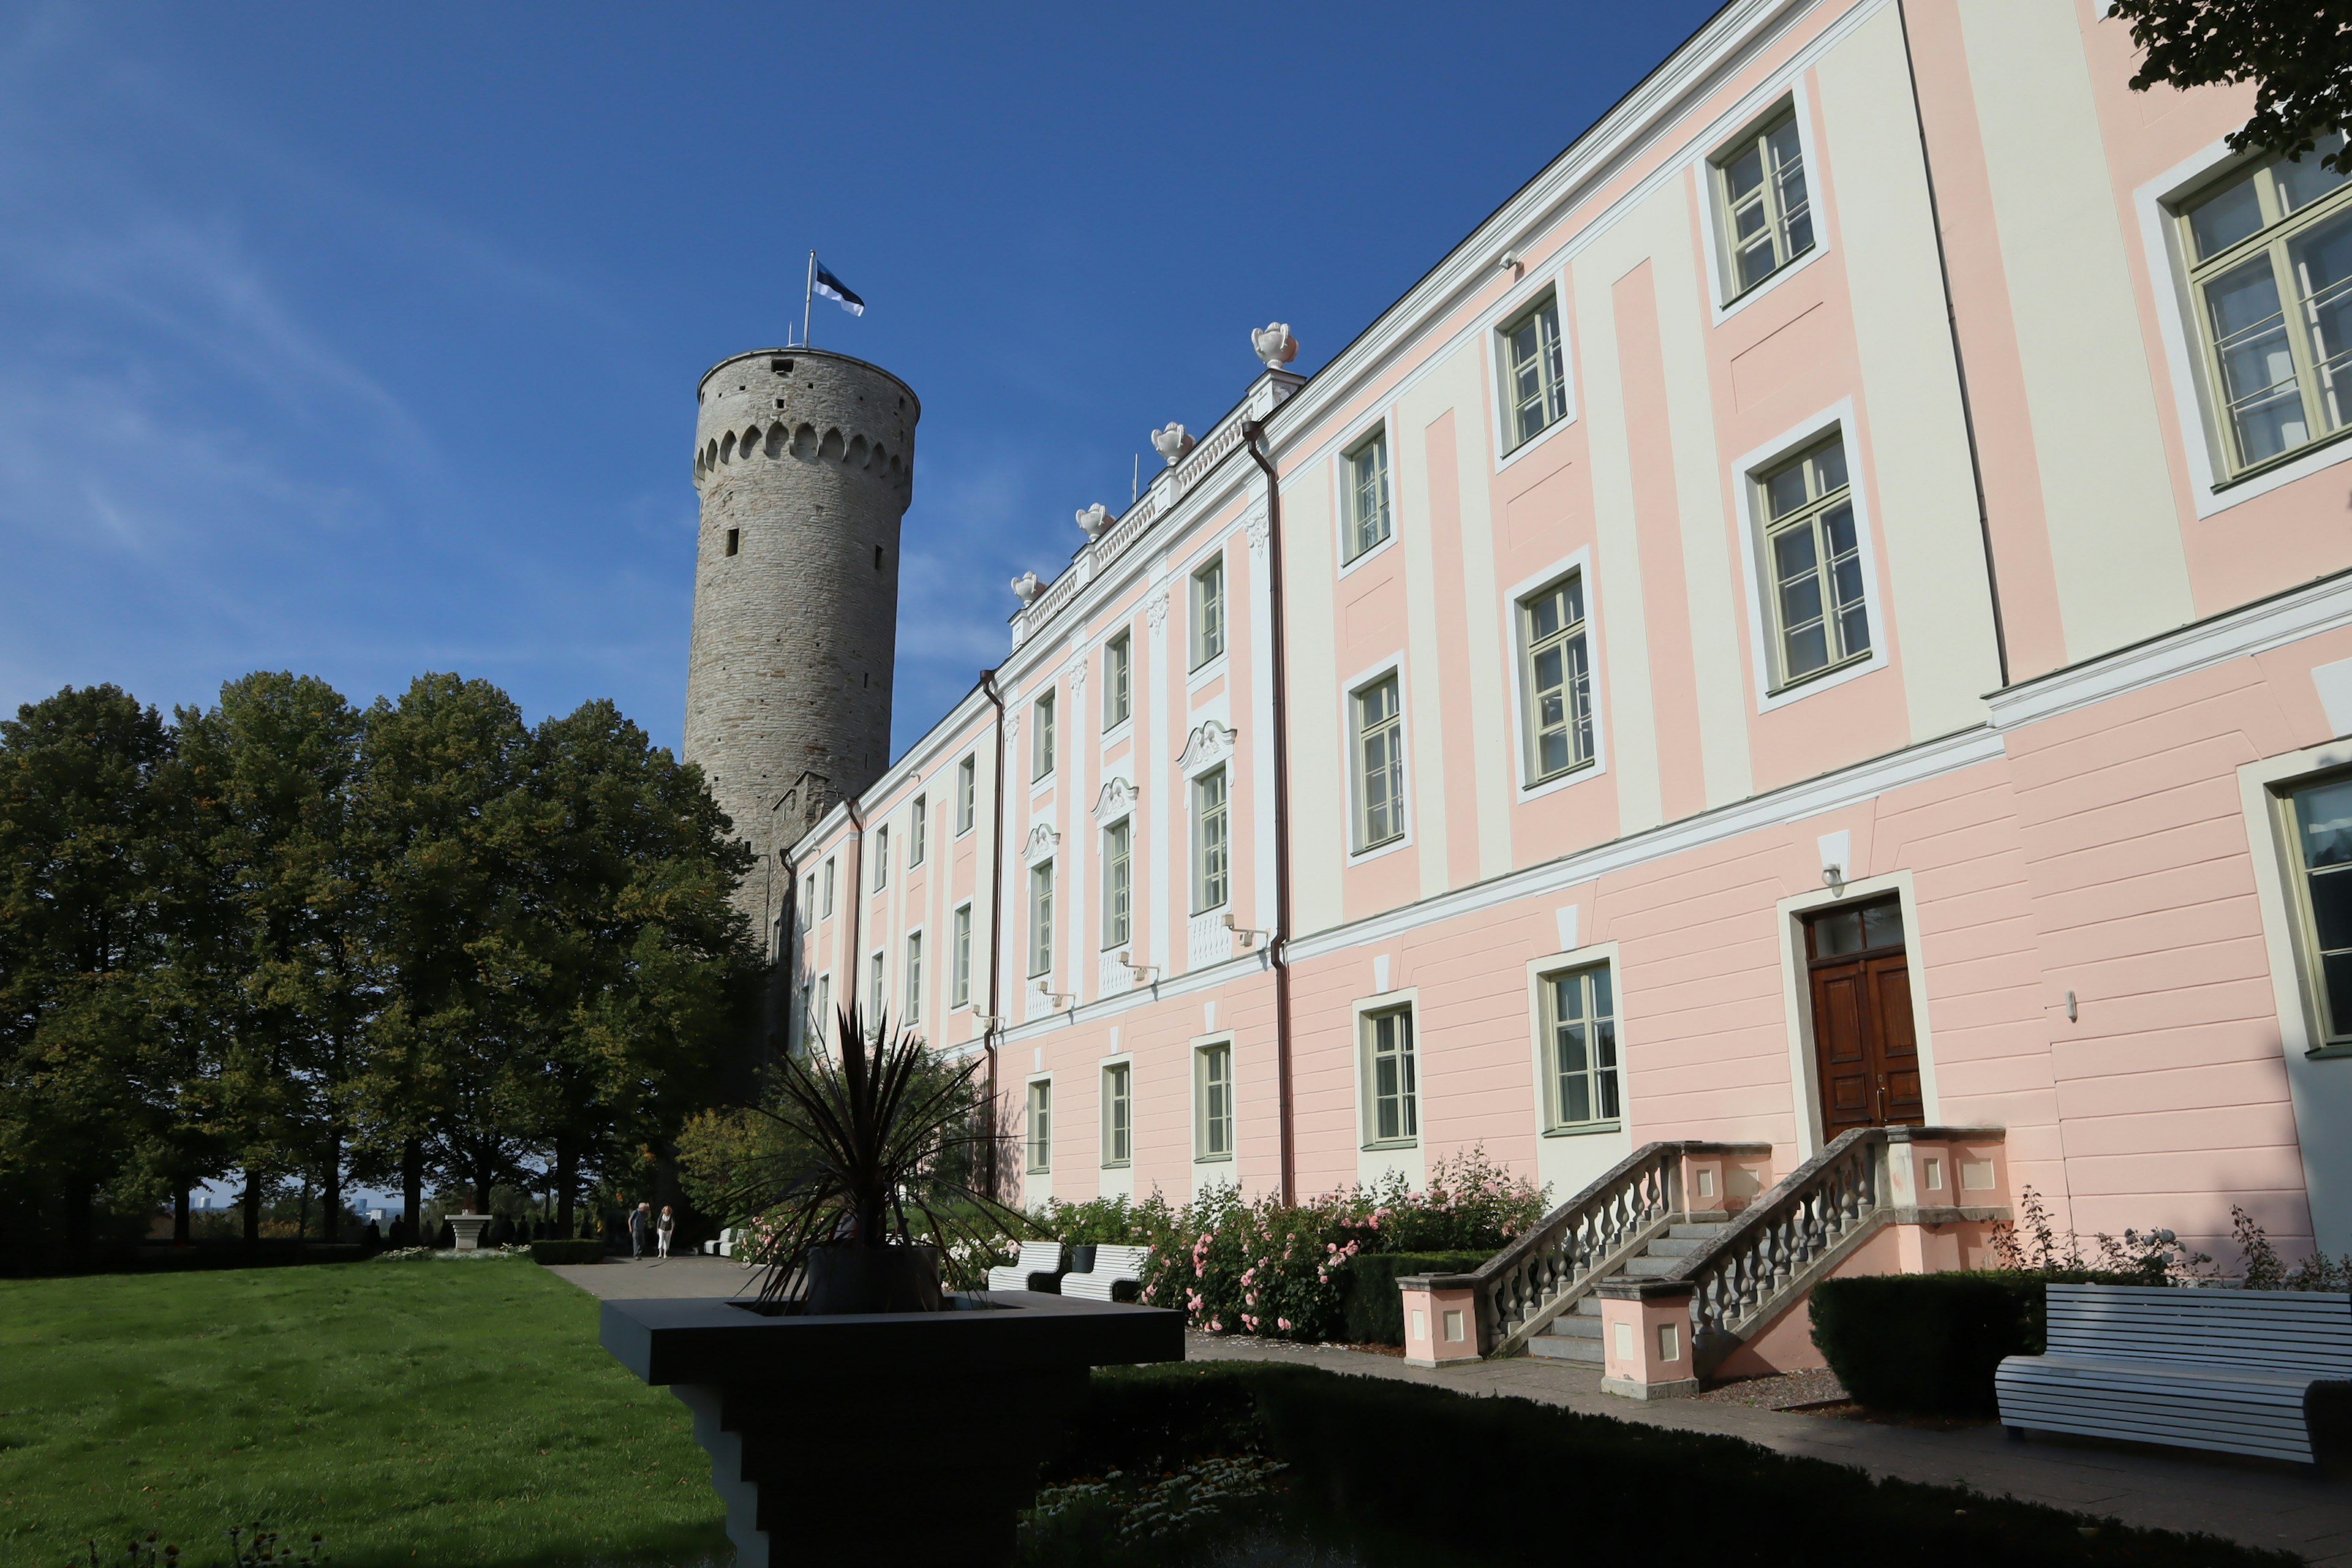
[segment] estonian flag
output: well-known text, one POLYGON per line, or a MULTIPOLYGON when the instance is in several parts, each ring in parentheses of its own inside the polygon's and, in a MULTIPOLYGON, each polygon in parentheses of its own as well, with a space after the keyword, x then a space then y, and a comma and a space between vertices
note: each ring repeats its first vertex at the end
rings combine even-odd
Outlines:
POLYGON ((815 264, 814 291, 837 301, 848 313, 862 317, 866 307, 863 299, 843 283, 819 261, 815 264))

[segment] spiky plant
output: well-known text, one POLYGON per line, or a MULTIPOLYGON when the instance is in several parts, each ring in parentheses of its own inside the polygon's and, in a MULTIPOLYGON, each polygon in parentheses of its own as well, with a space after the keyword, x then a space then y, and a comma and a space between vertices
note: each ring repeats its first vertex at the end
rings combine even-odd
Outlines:
POLYGON ((778 1059, 770 1076, 770 1093, 753 1109, 783 1133, 781 1150, 746 1170, 731 1207, 759 1217, 762 1302, 779 1303, 813 1248, 832 1244, 873 1247, 929 1242, 945 1251, 956 1241, 986 1242, 1035 1232, 1027 1217, 983 1192, 973 1178, 995 1166, 1000 1152, 980 1112, 974 1084, 983 1059, 943 1062, 911 1031, 890 1032, 886 1013, 870 1034, 854 1005, 837 1012, 835 1053, 814 1050, 778 1059))

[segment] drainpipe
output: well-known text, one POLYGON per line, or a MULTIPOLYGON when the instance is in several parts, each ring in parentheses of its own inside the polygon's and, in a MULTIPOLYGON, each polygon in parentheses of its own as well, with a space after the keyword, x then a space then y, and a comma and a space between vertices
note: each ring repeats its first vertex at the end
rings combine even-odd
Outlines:
POLYGON ((983 1036, 987 1089, 985 1128, 988 1153, 985 1192, 992 1200, 998 1197, 999 1156, 997 1148, 999 1039, 1001 1029, 1000 989, 1004 792, 1003 788, 1005 704, 995 681, 996 668, 982 670, 980 685, 994 710, 994 763, 992 777, 992 904, 988 983, 988 1023, 983 1036))
POLYGON ((847 979, 847 999, 850 1008, 863 1017, 859 994, 865 975, 865 956, 862 951, 862 914, 865 897, 863 879, 863 855, 866 824, 855 796, 845 796, 844 805, 855 829, 855 840, 857 849, 856 869, 848 881, 848 892, 851 898, 849 958, 847 979))
POLYGON ((1275 979, 1281 1200, 1286 1205, 1297 1201, 1293 1093, 1291 985, 1286 951, 1291 931, 1290 850, 1287 819, 1286 664, 1282 562, 1283 539, 1277 472, 1261 447, 1265 432, 1264 421, 1249 420, 1242 426, 1246 448, 1265 477, 1267 485, 1269 595, 1271 603, 1271 638, 1276 901, 1276 929, 1266 947, 1275 979))

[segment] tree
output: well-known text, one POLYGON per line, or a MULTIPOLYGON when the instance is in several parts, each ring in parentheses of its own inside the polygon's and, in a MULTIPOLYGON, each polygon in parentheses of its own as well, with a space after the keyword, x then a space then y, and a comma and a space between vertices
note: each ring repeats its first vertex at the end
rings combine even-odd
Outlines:
MULTIPOLYGON (((2208 85, 2256 84, 2255 112, 2226 142, 2233 152, 2296 158, 2314 151, 2321 138, 2352 124, 2352 0, 2304 0, 2300 5, 2271 0, 2116 0, 2111 15, 2129 23, 2134 42, 2144 51, 2144 62, 2129 86, 2143 92, 2161 84, 2183 90, 2208 85)), ((2352 174, 2352 147, 2338 147, 2322 163, 2339 174, 2352 174)))
POLYGON ((96 1200, 110 1189, 124 1207, 143 1205, 175 1162, 170 1142, 180 1070, 152 1005, 166 944, 173 840, 164 818, 159 778, 173 763, 173 740, 157 713, 113 686, 65 689, 0 723, 0 1182, 26 1205, 59 1205, 69 1246, 88 1242, 96 1200))

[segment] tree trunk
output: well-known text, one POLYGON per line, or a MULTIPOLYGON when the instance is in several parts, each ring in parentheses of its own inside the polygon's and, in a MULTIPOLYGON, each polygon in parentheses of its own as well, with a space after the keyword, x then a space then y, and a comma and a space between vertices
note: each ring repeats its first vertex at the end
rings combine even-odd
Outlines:
POLYGON ((341 1163, 343 1142, 340 1128, 330 1131, 325 1175, 323 1239, 330 1244, 339 1242, 342 1204, 341 1163))
POLYGON ((431 1245, 422 1235, 422 1152, 420 1140, 410 1138, 404 1145, 402 1159, 403 1198, 404 1217, 409 1232, 409 1246, 431 1245))
POLYGON ((247 1181, 240 1203, 243 1213, 243 1238, 248 1247, 257 1246, 259 1236, 260 1205, 260 1175, 248 1167, 246 1172, 247 1181))
POLYGON ((173 1244, 179 1246, 189 1245, 191 1238, 191 1195, 189 1184, 184 1181, 175 1184, 173 1212, 173 1244))
POLYGON ((578 1183, 579 1154, 576 1146, 568 1139, 560 1138, 557 1142, 556 1178, 556 1192, 560 1234, 567 1237, 574 1235, 575 1197, 578 1183))

